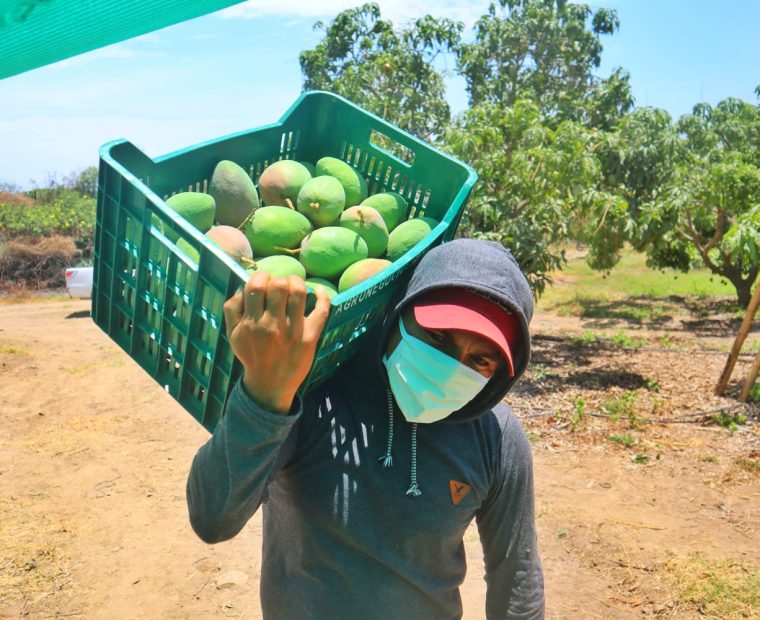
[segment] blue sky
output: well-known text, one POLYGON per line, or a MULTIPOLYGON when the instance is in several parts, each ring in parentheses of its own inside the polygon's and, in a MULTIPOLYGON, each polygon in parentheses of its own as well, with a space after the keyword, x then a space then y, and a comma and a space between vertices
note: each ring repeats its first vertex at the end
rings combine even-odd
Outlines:
MULTIPOLYGON (((205 140, 276 121, 300 93, 302 78, 298 61, 299 51, 313 47, 321 37, 312 27, 318 19, 328 20, 341 10, 360 3, 340 0, 305 3, 300 0, 252 0, 222 11, 0 81, 0 183, 13 183, 24 189, 45 182, 49 175, 63 176, 98 162, 98 146, 113 138, 126 138, 153 157, 205 140)), ((599 75, 607 76, 617 65, 629 70, 637 105, 663 107, 675 117, 688 112, 698 100, 713 104, 730 95, 755 103, 754 87, 760 83, 760 1, 735 0, 721 4, 704 0, 614 0, 590 3, 592 7, 604 6, 618 10, 621 26, 619 33, 603 39, 605 49, 599 75)), ((382 14, 398 25, 426 13, 458 19, 470 27, 485 10, 488 2, 460 0, 380 0, 382 14)), ((449 99, 455 113, 467 105, 462 79, 449 79, 449 99)))

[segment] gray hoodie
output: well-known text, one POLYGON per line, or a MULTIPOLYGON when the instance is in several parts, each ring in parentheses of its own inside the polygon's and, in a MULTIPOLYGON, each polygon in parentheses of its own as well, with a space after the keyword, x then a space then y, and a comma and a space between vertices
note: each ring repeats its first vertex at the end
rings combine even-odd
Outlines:
POLYGON ((192 527, 205 542, 224 541, 236 535, 262 504, 264 521, 261 599, 264 616, 275 620, 394 619, 436 620, 462 618, 459 588, 466 574, 463 535, 475 518, 483 547, 487 588, 485 618, 539 619, 544 617, 543 577, 536 544, 531 450, 516 418, 501 400, 524 371, 530 356, 529 323, 534 306, 529 286, 510 253, 497 243, 460 239, 432 249, 418 264, 403 297, 379 328, 366 336, 367 345, 328 381, 295 403, 286 417, 261 409, 237 384, 220 423, 194 459, 186 488, 192 527), (395 406, 381 361, 387 336, 396 323, 399 311, 426 291, 449 286, 466 287, 492 299, 519 317, 526 345, 515 355, 515 378, 498 372, 473 401, 441 422, 421 425, 408 424, 395 406), (407 495, 406 490, 417 482, 420 496, 407 495))

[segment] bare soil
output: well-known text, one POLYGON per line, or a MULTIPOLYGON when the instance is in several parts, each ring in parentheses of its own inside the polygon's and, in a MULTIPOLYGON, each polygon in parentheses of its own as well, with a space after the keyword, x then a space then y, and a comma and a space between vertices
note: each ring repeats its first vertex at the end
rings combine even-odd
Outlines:
MULTIPOLYGON (((509 399, 533 442, 540 549, 546 578, 547 619, 702 618, 706 613, 680 597, 668 568, 669 561, 699 552, 708 558, 734 560, 753 570, 760 568, 760 426, 754 406, 740 407, 735 399, 753 356, 741 356, 725 398, 711 395, 738 326, 735 319, 717 316, 706 320, 688 315, 649 328, 610 321, 589 321, 540 313, 534 318, 535 348, 532 368, 509 399), (734 432, 707 421, 719 412, 749 416, 734 432), (645 344, 613 341, 622 329, 645 344), (578 338, 591 329, 600 339, 578 338)), ((185 502, 185 479, 194 454, 208 434, 88 318, 89 301, 34 298, 0 305, 0 399, 2 415, 0 438, 0 618, 260 618, 258 595, 262 522, 257 515, 236 539, 212 547, 201 542, 190 529, 185 502)), ((482 557, 474 528, 466 537, 469 571, 462 589, 466 620, 483 619, 482 557)), ((760 611, 752 609, 746 617, 760 618, 760 611)))

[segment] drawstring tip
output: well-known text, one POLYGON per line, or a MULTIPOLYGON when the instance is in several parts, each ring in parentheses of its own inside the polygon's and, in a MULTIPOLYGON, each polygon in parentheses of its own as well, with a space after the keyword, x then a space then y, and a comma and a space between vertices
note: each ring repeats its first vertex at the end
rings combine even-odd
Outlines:
POLYGON ((414 497, 418 497, 422 495, 422 493, 417 484, 418 483, 414 483, 406 492, 407 495, 410 495, 414 497))
POLYGON ((393 463, 391 454, 387 454, 382 456, 377 459, 382 462, 382 466, 385 468, 391 468, 393 463))

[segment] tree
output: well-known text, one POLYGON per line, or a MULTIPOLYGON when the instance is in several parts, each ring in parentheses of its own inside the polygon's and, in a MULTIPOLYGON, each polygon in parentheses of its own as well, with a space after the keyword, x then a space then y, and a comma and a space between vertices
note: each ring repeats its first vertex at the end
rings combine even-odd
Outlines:
POLYGON ((599 136, 577 123, 567 120, 554 129, 545 124, 537 104, 527 100, 516 100, 510 108, 492 104, 483 104, 472 108, 456 120, 447 137, 448 148, 457 156, 471 163, 478 170, 479 180, 473 191, 459 229, 460 235, 499 241, 512 252, 528 278, 536 296, 540 295, 551 280, 550 273, 564 266, 565 258, 560 242, 568 240, 588 212, 601 213, 619 207, 620 200, 613 195, 596 189, 602 181, 602 169, 593 151, 599 136))
POLYGON ((73 172, 64 179, 64 186, 77 192, 85 196, 96 197, 97 193, 98 173, 98 168, 95 166, 90 166, 78 172, 73 172))
POLYGON ((636 110, 624 119, 616 131, 608 136, 600 152, 608 188, 619 193, 627 205, 626 214, 604 228, 592 242, 602 247, 606 244, 611 256, 615 256, 626 239, 634 248, 647 253, 649 266, 657 268, 669 267, 687 271, 695 264, 703 264, 713 273, 727 279, 735 288, 739 305, 747 307, 760 261, 760 107, 735 99, 726 99, 713 108, 706 104, 695 105, 692 114, 682 116, 674 127, 667 112, 647 108, 636 110), (611 238, 617 239, 617 244, 609 244, 611 238))
POLYGON ((411 27, 397 32, 390 21, 381 19, 380 8, 376 3, 368 3, 359 7, 343 11, 327 26, 319 21, 314 28, 324 31, 324 39, 313 49, 300 53, 300 62, 304 79, 303 89, 325 89, 341 95, 407 131, 431 142, 442 135, 450 119, 450 110, 445 98, 443 76, 435 67, 439 57, 457 49, 464 24, 444 18, 435 18, 428 15, 415 21, 411 27))
POLYGON ((620 26, 616 11, 602 8, 593 13, 587 5, 569 3, 564 0, 499 0, 490 4, 487 13, 476 22, 474 42, 460 45, 458 66, 466 81, 471 106, 488 103, 510 107, 519 99, 531 99, 537 102, 542 113, 551 118, 584 121, 593 126, 608 127, 633 105, 627 73, 619 69, 607 80, 596 79, 591 72, 600 66, 602 49, 601 36, 614 33, 620 26))

